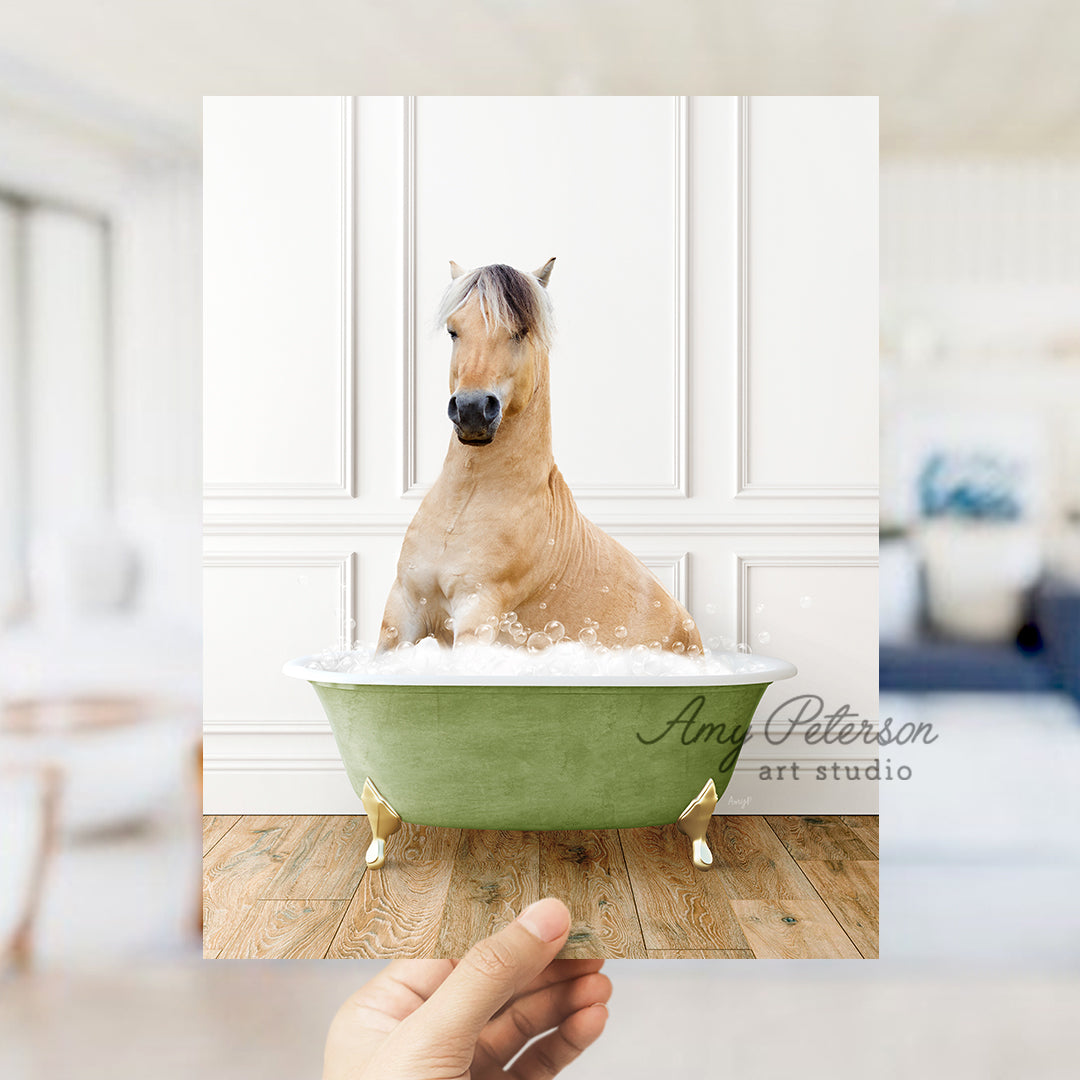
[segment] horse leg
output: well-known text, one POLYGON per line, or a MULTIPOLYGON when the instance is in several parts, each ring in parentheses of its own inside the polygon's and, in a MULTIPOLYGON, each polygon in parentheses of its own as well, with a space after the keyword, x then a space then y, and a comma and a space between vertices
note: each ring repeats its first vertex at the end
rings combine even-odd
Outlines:
POLYGON ((395 581, 385 607, 381 627, 377 652, 381 653, 390 650, 403 641, 415 643, 421 640, 427 633, 427 626, 417 604, 412 599, 400 580, 395 581))
POLYGON ((495 590, 485 590, 479 593, 471 593, 463 600, 453 605, 453 632, 455 645, 485 639, 477 632, 486 624, 490 625, 494 616, 493 636, 485 643, 489 643, 498 637, 498 621, 502 614, 511 609, 512 605, 508 597, 495 590))

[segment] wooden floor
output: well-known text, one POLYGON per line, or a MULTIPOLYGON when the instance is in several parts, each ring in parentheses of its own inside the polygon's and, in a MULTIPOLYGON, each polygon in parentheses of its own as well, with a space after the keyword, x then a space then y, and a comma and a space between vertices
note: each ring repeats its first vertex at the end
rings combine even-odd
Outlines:
POLYGON ((387 843, 387 864, 368 872, 363 859, 370 835, 366 817, 204 817, 204 954, 212 958, 308 958, 459 957, 473 944, 505 924, 534 899, 552 894, 566 901, 574 920, 563 956, 625 958, 874 958, 878 948, 878 817, 715 816, 707 833, 716 862, 706 873, 691 866, 687 839, 673 826, 598 832, 487 832, 404 825, 387 843))

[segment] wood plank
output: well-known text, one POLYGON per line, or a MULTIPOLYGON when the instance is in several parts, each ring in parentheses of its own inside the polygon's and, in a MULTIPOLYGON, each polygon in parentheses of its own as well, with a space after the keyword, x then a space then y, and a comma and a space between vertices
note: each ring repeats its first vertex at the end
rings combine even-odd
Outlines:
POLYGON ((313 819, 311 825, 299 839, 275 878, 266 885, 262 899, 295 899, 350 900, 366 870, 365 853, 371 839, 371 832, 366 816, 321 816, 313 819))
POLYGON ((364 874, 327 952, 327 958, 430 958, 438 955, 439 925, 445 909, 450 906, 448 889, 462 830, 405 825, 387 841, 387 860, 383 867, 364 874))
POLYGON ((786 815, 788 816, 768 816, 766 820, 784 845, 796 860, 842 860, 847 859, 864 860, 873 859, 873 853, 865 846, 852 829, 836 817, 786 815))
POLYGON ((647 956, 617 830, 585 832, 559 831, 541 833, 539 839, 539 896, 556 896, 566 903, 571 913, 571 931, 566 945, 558 955, 562 958, 599 957, 641 959, 647 956))
POLYGON ((872 854, 875 859, 879 859, 879 817, 875 815, 841 815, 840 820, 854 831, 857 836, 872 854))
POLYGON ((343 900, 268 900, 255 903, 219 952, 218 959, 323 959, 349 904, 343 900))
POLYGON ((658 827, 623 830, 620 835, 629 878, 635 899, 646 947, 650 954, 655 950, 746 949, 748 944, 732 911, 723 880, 716 872, 697 870, 691 862, 689 840, 673 825, 658 827))
POLYGON ((539 898, 539 835, 535 832, 513 832, 489 830, 467 830, 462 833, 461 842, 455 857, 448 895, 452 899, 442 916, 436 957, 459 958, 474 944, 509 923, 526 907, 539 898))
POLYGON ((878 863, 874 861, 828 861, 806 860, 798 864, 863 957, 869 959, 878 957, 879 926, 878 913, 878 863))
POLYGON ((258 901, 266 884, 275 877, 291 853, 293 845, 311 825, 311 817, 265 816, 243 816, 214 847, 204 859, 203 937, 204 956, 215 957, 253 905, 258 901))
POLYGON ((759 959, 861 959, 860 953, 828 910, 796 902, 781 904, 766 900, 734 900, 731 905, 755 957, 759 959))
POLYGON ((730 899, 820 902, 816 892, 793 858, 762 816, 715 815, 710 823, 706 838, 714 855, 714 871, 723 883, 730 899))
POLYGON ((653 950, 648 952, 648 959, 754 959, 754 953, 749 950, 653 950))
POLYGON ((240 819, 240 815, 204 815, 202 820, 203 838, 203 854, 206 855, 240 819))

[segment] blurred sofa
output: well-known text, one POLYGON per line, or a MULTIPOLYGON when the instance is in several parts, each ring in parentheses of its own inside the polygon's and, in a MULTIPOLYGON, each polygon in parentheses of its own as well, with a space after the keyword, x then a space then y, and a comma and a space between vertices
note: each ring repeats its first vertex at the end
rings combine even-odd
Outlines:
POLYGON ((880 645, 880 689, 900 692, 939 691, 1038 692, 1066 691, 1080 702, 1080 585, 1054 578, 1042 579, 1032 592, 1028 621, 1012 643, 974 643, 946 639, 925 631, 907 642, 880 645))

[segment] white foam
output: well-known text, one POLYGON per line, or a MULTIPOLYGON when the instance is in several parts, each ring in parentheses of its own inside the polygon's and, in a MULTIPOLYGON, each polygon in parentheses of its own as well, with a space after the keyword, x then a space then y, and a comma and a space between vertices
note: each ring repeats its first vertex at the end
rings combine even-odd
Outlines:
POLYGON ((307 672, 315 679, 319 672, 346 674, 349 682, 358 682, 368 676, 381 682, 398 677, 411 681, 418 676, 436 677, 439 682, 490 677, 500 679, 622 678, 626 677, 715 679, 721 681, 758 674, 766 675, 760 681, 786 677, 795 670, 785 662, 744 652, 714 652, 707 649, 701 657, 638 646, 610 649, 566 640, 539 650, 502 644, 467 643, 448 649, 429 636, 415 645, 404 645, 378 655, 375 645, 363 645, 351 650, 327 650, 318 656, 306 657, 287 666, 289 675, 307 672))

